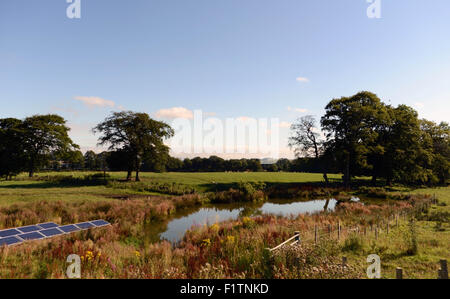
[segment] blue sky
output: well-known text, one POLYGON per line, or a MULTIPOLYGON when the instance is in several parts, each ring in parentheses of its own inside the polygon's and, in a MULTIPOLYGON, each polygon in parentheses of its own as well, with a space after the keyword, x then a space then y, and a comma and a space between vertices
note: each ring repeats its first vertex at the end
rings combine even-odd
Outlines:
MULTIPOLYGON (((0 5, 0 117, 23 117, 39 113, 59 113, 67 119, 72 129, 71 136, 85 150, 95 147, 96 139, 88 130, 112 112, 123 109, 146 112, 154 116, 162 109, 182 107, 188 111, 199 109, 220 117, 276 117, 287 123, 304 114, 321 116, 325 105, 333 98, 351 95, 361 90, 369 90, 379 95, 382 100, 396 105, 402 103, 414 106, 423 117, 437 121, 450 121, 450 2, 446 0, 381 0, 381 19, 369 19, 366 14, 368 3, 364 0, 143 0, 81 0, 82 19, 69 19, 66 15, 66 0, 37 1, 19 0, 1 0, 0 5)), ((280 144, 285 147, 288 129, 281 128, 280 144)))

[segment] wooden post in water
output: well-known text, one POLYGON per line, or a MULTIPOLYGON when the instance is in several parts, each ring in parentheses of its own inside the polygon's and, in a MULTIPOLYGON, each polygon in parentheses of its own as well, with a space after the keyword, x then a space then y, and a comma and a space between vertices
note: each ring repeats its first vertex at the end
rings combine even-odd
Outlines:
POLYGON ((441 259, 440 262, 441 267, 439 271, 438 269, 439 279, 448 279, 448 275, 447 260, 443 259, 441 259))
POLYGON ((403 273, 402 268, 398 267, 396 269, 396 279, 403 279, 403 273))

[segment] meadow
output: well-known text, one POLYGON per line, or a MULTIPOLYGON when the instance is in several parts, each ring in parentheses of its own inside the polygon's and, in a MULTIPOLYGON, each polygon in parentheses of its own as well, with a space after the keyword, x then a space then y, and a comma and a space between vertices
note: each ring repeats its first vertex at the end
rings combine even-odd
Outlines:
MULTIPOLYGON (((143 173, 141 183, 118 181, 125 177, 125 173, 109 173, 108 182, 85 180, 91 173, 41 173, 31 180, 22 175, 12 181, 0 181, 0 227, 4 228, 53 221, 63 224, 101 218, 113 223, 111 227, 0 249, 0 278, 65 278, 67 256, 74 253, 82 257, 82 278, 365 278, 367 254, 378 253, 382 261, 382 274, 384 278, 394 278, 396 267, 403 267, 405 278, 436 278, 439 259, 450 259, 449 243, 450 187, 410 188, 399 186, 389 189, 330 190, 342 198, 363 191, 378 197, 383 204, 342 203, 335 211, 284 217, 269 215, 241 218, 194 228, 188 232, 180 243, 174 244, 165 241, 155 242, 148 237, 148 227, 156 226, 176 212, 190 207, 203 205, 209 198, 206 194, 222 193, 223 198, 229 196, 228 191, 214 192, 211 186, 233 187, 238 183, 251 183, 255 186, 272 184, 283 188, 297 186, 294 194, 309 195, 322 178, 321 174, 286 173, 143 173), (295 231, 301 231, 302 244, 268 255, 266 248, 275 246, 293 235, 295 231), (151 191, 145 185, 172 187, 172 193, 187 190, 186 194, 174 195, 151 191), (348 257, 347 267, 342 266, 342 256, 348 257), (315 243, 314 233, 316 226, 320 236, 315 243), (337 240, 337 224, 343 228, 337 240), (390 230, 385 229, 390 223, 390 230)), ((244 193, 236 193, 243 197, 249 187, 245 184, 244 193)), ((337 181, 341 175, 332 175, 337 181)))

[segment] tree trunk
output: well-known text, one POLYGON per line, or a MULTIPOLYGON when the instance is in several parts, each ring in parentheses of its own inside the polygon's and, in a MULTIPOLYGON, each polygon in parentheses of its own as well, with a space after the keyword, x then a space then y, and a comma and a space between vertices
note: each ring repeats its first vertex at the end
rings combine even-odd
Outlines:
POLYGON ((389 175, 386 180, 386 184, 390 187, 392 186, 392 179, 390 175, 389 175))
POLYGON ((34 175, 34 171, 33 170, 29 170, 29 178, 32 178, 34 175))
POLYGON ((375 174, 373 174, 371 184, 374 186, 376 186, 377 182, 377 175, 375 174))
POLYGON ((346 161, 344 173, 344 184, 346 188, 349 188, 350 186, 350 153, 348 153, 346 159, 346 161))
POLYGON ((140 181, 139 173, 139 169, 137 170, 136 171, 136 176, 135 181, 138 182, 140 181))

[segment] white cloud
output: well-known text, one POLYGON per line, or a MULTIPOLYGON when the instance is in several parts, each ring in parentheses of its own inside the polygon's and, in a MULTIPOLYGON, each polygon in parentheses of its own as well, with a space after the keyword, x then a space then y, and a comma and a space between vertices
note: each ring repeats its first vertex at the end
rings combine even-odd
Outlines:
POLYGON ((297 77, 296 80, 297 82, 306 83, 310 82, 310 80, 308 78, 304 77, 297 77))
POLYGON ((279 127, 282 128, 289 128, 291 127, 291 123, 285 121, 281 121, 283 122, 280 122, 279 127))
POLYGON ((308 112, 308 110, 303 108, 295 108, 288 106, 287 109, 289 111, 297 112, 300 113, 304 113, 308 112))
POLYGON ((87 106, 90 108, 101 107, 115 107, 115 103, 112 101, 108 100, 98 97, 93 97, 79 96, 75 96, 74 99, 82 102, 87 106))
POLYGON ((174 108, 162 109, 156 112, 156 117, 160 118, 173 119, 178 118, 193 119, 193 112, 190 110, 186 108, 182 107, 172 107, 174 108))

